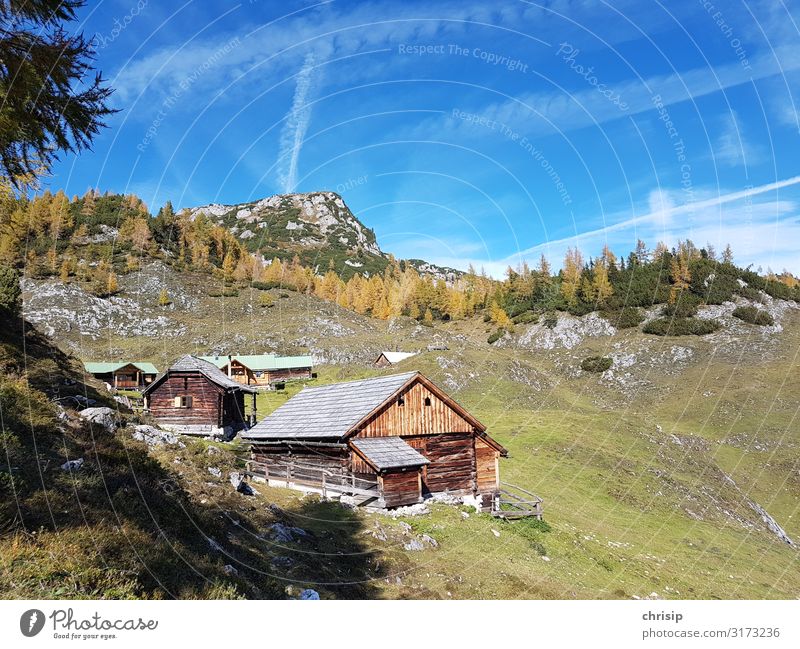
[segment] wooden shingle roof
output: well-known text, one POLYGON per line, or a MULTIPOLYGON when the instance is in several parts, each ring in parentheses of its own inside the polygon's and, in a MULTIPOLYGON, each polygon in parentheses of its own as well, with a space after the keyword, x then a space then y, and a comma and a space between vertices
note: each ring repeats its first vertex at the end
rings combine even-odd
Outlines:
POLYGON ((398 436, 389 436, 387 437, 370 437, 354 438, 350 440, 351 446, 355 448, 356 452, 378 471, 394 468, 417 467, 431 462, 398 436))
POLYGON ((399 374, 304 389, 252 428, 241 435, 244 439, 285 439, 342 438, 355 426, 419 375, 416 371, 399 374))

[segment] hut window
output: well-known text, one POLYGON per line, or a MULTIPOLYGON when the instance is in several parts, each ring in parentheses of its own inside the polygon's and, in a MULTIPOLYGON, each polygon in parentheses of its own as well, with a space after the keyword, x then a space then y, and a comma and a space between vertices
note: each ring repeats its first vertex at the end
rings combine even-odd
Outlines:
POLYGON ((192 404, 193 400, 192 396, 186 395, 184 396, 176 396, 174 400, 174 406, 177 408, 185 408, 187 409, 192 408, 192 404))
POLYGON ((405 402, 404 398, 405 397, 402 396, 398 397, 397 402, 398 406, 404 406, 405 402))
POLYGON ((431 406, 431 398, 429 397, 425 397, 424 401, 424 405, 427 406, 431 406))

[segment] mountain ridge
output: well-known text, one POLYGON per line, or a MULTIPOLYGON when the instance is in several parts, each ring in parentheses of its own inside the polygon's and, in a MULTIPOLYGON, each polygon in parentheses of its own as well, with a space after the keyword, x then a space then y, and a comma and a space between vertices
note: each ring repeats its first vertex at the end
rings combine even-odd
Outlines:
MULTIPOLYGON (((184 208, 193 220, 201 216, 229 229, 250 252, 259 253, 267 260, 274 258, 289 259, 296 255, 317 273, 324 273, 331 265, 345 279, 355 273, 374 275, 384 271, 394 256, 380 249, 374 230, 364 225, 348 206, 341 195, 332 191, 321 190, 301 193, 276 194, 255 200, 229 204, 217 203, 184 208)), ((437 279, 454 281, 462 272, 419 259, 409 259, 404 262, 437 279)))

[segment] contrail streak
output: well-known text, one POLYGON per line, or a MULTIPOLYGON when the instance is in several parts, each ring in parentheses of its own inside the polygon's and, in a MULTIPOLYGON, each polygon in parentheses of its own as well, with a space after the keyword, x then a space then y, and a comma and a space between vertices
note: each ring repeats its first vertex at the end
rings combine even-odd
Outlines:
POLYGON ((302 68, 297 76, 292 106, 285 119, 285 123, 280 136, 280 146, 278 166, 278 179, 285 194, 295 191, 297 180, 297 173, 299 157, 310 120, 312 111, 308 101, 313 81, 313 75, 315 64, 315 56, 310 52, 306 57, 302 68))
POLYGON ((737 191, 703 200, 671 207, 658 211, 654 211, 597 229, 542 243, 512 255, 509 259, 517 258, 521 255, 525 255, 545 248, 563 243, 574 243, 578 240, 591 238, 617 231, 625 230, 638 224, 651 222, 655 217, 662 218, 682 214, 722 205, 765 193, 800 184, 800 176, 795 176, 787 179, 776 181, 766 184, 737 191))

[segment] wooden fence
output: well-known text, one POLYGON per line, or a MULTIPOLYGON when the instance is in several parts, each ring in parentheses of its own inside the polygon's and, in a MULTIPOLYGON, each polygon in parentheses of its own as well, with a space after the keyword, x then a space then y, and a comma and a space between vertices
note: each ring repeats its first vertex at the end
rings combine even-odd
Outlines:
POLYGON ((493 498, 491 514, 495 517, 509 519, 523 518, 533 516, 541 521, 543 514, 542 499, 534 494, 518 486, 507 483, 501 483, 501 487, 493 498))
POLYGON ((308 487, 320 490, 324 498, 330 493, 361 497, 362 502, 372 499, 379 499, 381 495, 378 486, 377 479, 371 480, 359 478, 351 474, 337 474, 321 467, 308 465, 291 461, 278 460, 270 464, 247 459, 245 473, 250 476, 264 479, 268 481, 281 482, 285 483, 287 487, 308 487))

